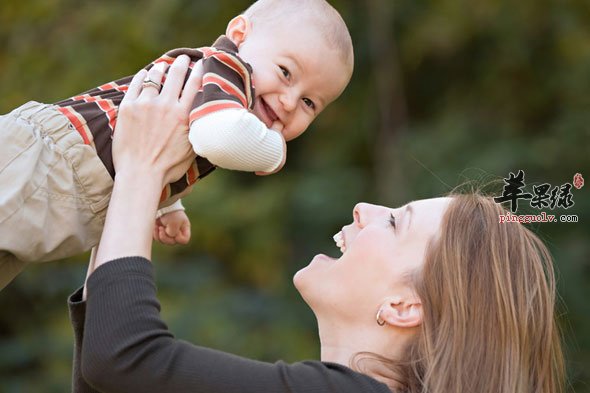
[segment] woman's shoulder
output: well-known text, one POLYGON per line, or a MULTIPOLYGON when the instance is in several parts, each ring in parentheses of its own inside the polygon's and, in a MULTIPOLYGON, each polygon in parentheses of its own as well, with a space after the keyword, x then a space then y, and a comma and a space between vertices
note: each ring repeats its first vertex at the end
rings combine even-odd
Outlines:
POLYGON ((293 386, 295 392, 299 391, 304 392, 313 391, 313 388, 318 388, 318 391, 345 393, 371 392, 380 393, 392 393, 386 385, 367 375, 353 370, 341 364, 314 360, 308 360, 290 364, 280 361, 275 364, 279 369, 287 385, 293 386))

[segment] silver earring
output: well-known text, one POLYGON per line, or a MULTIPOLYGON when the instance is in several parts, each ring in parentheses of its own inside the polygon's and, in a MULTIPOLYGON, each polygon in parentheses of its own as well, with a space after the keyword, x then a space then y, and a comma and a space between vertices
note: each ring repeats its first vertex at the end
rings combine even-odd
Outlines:
POLYGON ((381 319, 380 315, 382 311, 380 308, 376 316, 376 321, 379 326, 384 326, 385 324, 385 320, 381 319))

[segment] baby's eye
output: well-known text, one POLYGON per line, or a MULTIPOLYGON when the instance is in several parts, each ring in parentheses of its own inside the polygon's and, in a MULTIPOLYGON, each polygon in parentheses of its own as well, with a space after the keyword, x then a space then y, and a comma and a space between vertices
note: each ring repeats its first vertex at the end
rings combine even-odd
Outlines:
POLYGON ((392 226, 395 231, 396 227, 396 223, 395 216, 394 217, 392 213, 391 212, 389 222, 391 226, 392 226))
POLYGON ((303 98, 305 105, 312 109, 315 109, 315 105, 313 101, 308 98, 303 98))
POLYGON ((282 66, 280 66, 281 72, 282 72, 284 77, 288 79, 290 78, 290 74, 289 70, 282 66))

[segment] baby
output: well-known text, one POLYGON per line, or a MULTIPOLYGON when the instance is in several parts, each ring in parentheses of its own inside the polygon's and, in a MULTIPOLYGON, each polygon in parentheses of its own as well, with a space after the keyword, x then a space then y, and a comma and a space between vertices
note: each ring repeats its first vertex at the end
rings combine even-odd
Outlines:
MULTIPOLYGON (((230 21, 225 32, 211 47, 171 50, 145 68, 151 68, 163 62, 170 64, 179 55, 189 55, 192 68, 203 73, 202 84, 190 114, 189 138, 197 157, 185 176, 164 188, 153 237, 165 243, 186 243, 190 235, 188 219, 178 199, 187 194, 195 183, 217 167, 266 174, 279 172, 286 158, 286 142, 300 136, 320 112, 339 96, 350 80, 353 67, 352 43, 346 25, 336 10, 323 0, 259 0, 243 13, 230 21)), ((85 251, 98 244, 115 175, 111 153, 111 138, 116 123, 118 108, 131 80, 127 77, 101 86, 52 105, 28 102, 0 119, 0 289, 6 286, 28 263, 60 259, 85 251)), ((146 78, 144 88, 161 88, 158 84, 146 78)))

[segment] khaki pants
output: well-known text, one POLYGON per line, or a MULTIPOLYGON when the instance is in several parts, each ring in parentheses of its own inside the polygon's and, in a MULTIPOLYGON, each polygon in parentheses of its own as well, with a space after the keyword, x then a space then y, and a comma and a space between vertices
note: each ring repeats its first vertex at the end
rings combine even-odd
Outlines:
POLYGON ((112 188, 113 181, 92 147, 84 144, 82 138, 65 116, 51 105, 29 102, 6 115, 0 116, 0 289, 4 288, 29 262, 42 262, 60 259, 84 252, 97 244, 101 233, 112 188))

